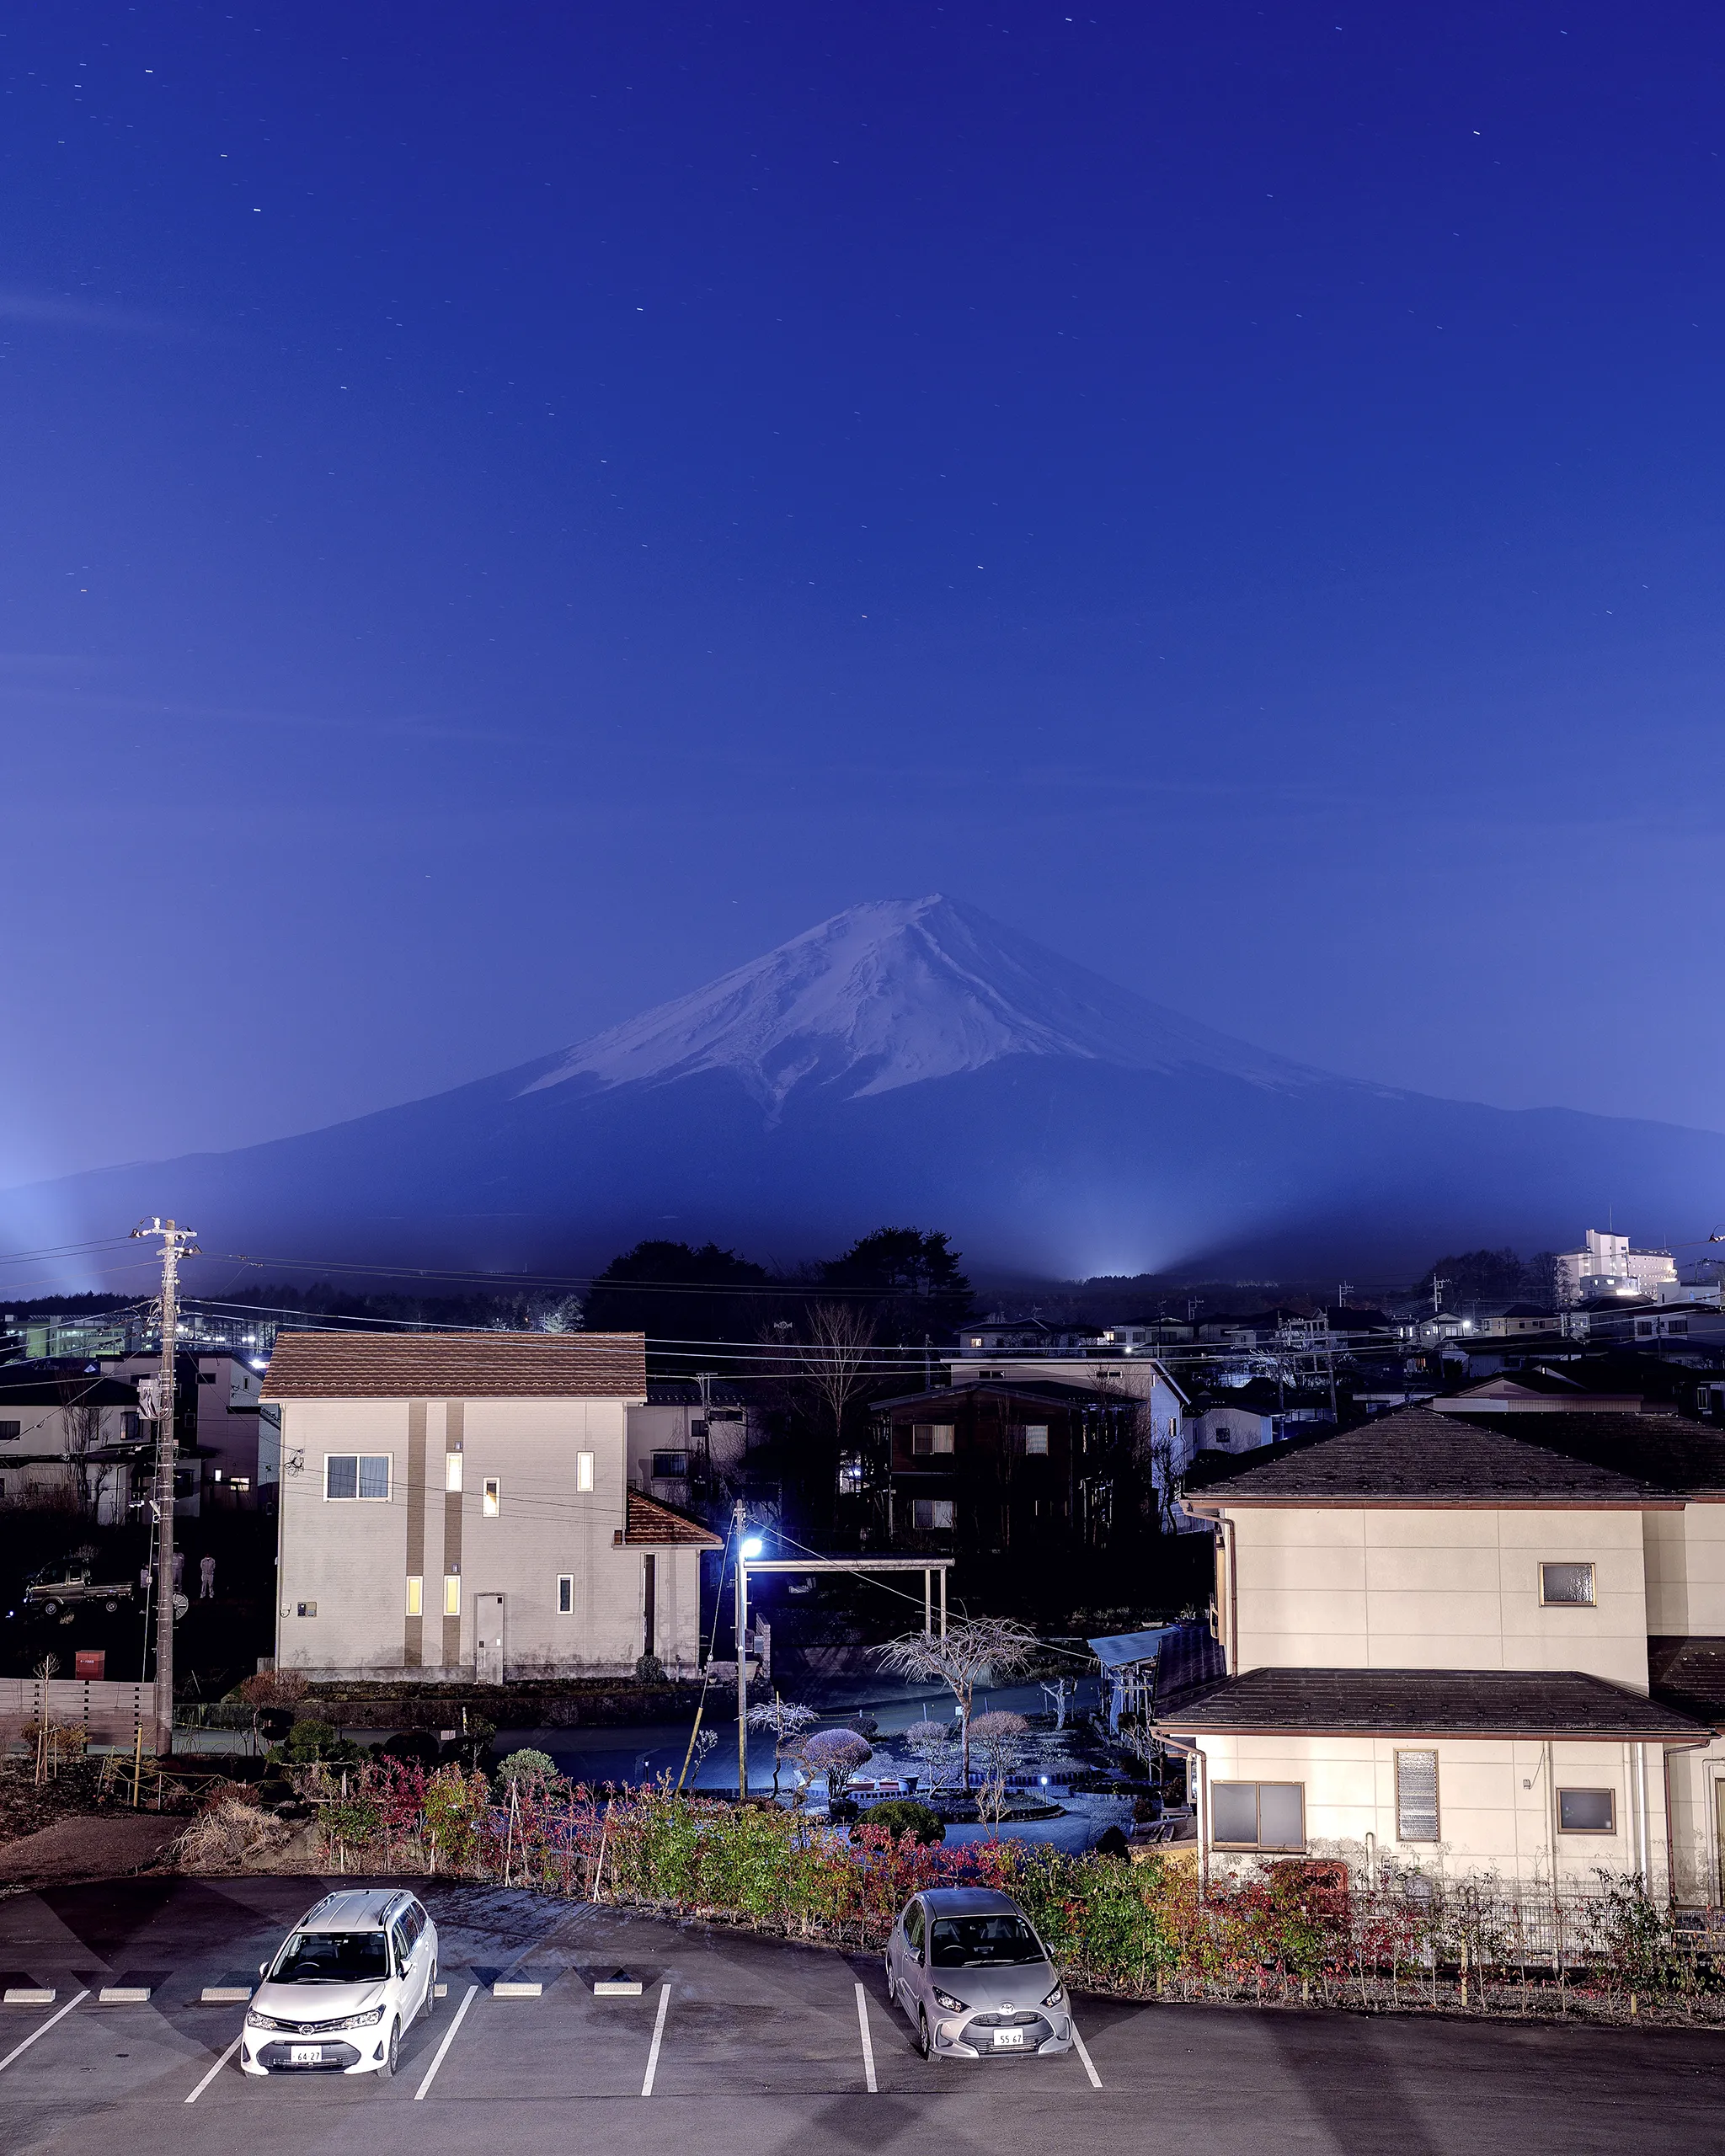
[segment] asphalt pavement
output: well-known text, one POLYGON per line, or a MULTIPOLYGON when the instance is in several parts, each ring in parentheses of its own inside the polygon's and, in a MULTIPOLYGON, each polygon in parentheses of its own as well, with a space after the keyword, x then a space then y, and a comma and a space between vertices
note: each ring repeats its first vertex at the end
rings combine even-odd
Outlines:
POLYGON ((116 2156, 143 2148, 193 2156, 353 2151, 355 2156, 426 2156, 571 2145, 602 2135, 608 2156, 775 2156, 813 2147, 1014 2156, 1170 2148, 1223 2156, 1309 2149, 1356 2156, 1518 2156, 1719 2146, 1725 2117, 1725 2036, 1076 2000, 1083 2052, 1059 2057, 924 2064, 884 1994, 879 1962, 502 1890, 415 1881, 439 1926, 446 1998, 404 2038, 397 2078, 242 2078, 233 2056, 243 2007, 200 2004, 204 1987, 245 1983, 294 1919, 333 1881, 260 1878, 228 1881, 131 1879, 0 1900, 0 1969, 6 1984, 54 1991, 52 2003, 0 2007, 0 2145, 12 2156, 116 2156), (638 1998, 600 1998, 592 1984, 620 1968, 643 1983, 638 1998), (493 1997, 499 1976, 541 1983, 538 1998, 493 1997), (143 2002, 99 2004, 103 1987, 148 1989, 143 2002))

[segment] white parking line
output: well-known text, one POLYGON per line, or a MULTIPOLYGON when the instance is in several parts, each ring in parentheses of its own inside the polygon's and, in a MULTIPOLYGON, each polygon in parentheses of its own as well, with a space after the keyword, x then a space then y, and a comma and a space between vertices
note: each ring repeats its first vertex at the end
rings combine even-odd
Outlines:
POLYGON ((661 1986, 659 2006, 641 2095, 646 2098, 652 2095, 667 2015, 671 1987, 668 1980, 661 1986))
POLYGON ((87 1988, 79 1990, 67 2004, 60 2009, 22 2041, 0 2062, 0 2072, 3 2072, 25 2051, 89 1994, 87 1988))
POLYGON ((868 2010, 867 1994, 864 1984, 859 1980, 855 1986, 867 2088, 868 2093, 878 2093, 877 2077, 868 2010))
POLYGON ((418 2101, 425 2099, 440 2068, 458 2031, 462 2021, 479 1989, 478 1983, 472 1983, 468 1988, 449 2028, 415 2094, 414 2100, 418 2101))
POLYGON ((227 2048, 208 2070, 184 2100, 187 2105, 195 2103, 205 2089, 233 2057, 239 2047, 243 2037, 237 2036, 227 2048))
POLYGON ((1073 2041, 1093 2089, 1100 2091, 1103 2088, 1088 2052, 1074 2020, 1071 2024, 1073 2041))

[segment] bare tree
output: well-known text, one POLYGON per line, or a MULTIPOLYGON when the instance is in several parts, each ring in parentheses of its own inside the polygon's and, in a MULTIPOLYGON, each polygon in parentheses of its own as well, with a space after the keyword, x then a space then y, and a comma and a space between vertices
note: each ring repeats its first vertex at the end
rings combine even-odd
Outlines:
POLYGON ((88 1397, 93 1387, 87 1379, 63 1380, 59 1386, 65 1458, 74 1501, 81 1518, 93 1518, 96 1508, 95 1492, 100 1473, 89 1457, 102 1444, 102 1410, 88 1397))
POLYGON ((1016 1620, 1002 1617, 963 1620, 951 1626, 944 1636, 922 1632, 909 1633, 875 1651, 884 1668, 913 1681, 943 1683, 953 1694, 960 1716, 964 1787, 969 1786, 971 1715, 975 1688, 1025 1666, 1038 1646, 1035 1636, 1016 1620))
POLYGON ((747 1711, 747 1726, 754 1729, 772 1731, 775 1742, 772 1794, 776 1801, 780 1793, 780 1775, 788 1748, 818 1720, 815 1710, 797 1702, 783 1700, 776 1692, 772 1701, 751 1706, 747 1711))
POLYGON ((982 1755, 983 1769, 976 1798, 979 1815, 997 1830, 1008 1805, 1008 1775, 1022 1757, 1030 1726, 1023 1716, 1010 1710, 995 1710, 975 1716, 971 1732, 982 1755))
POLYGON ((822 1303, 813 1305, 807 1316, 808 1341, 793 1345, 789 1351, 803 1390, 813 1398, 831 1424, 835 1443, 841 1444, 844 1418, 851 1403, 863 1389, 868 1380, 869 1353, 876 1334, 873 1315, 852 1304, 822 1303))
POLYGON ((904 1733, 907 1744, 922 1764, 926 1787, 932 1793, 943 1785, 949 1773, 955 1748, 954 1733, 948 1724, 926 1719, 909 1726, 904 1733))

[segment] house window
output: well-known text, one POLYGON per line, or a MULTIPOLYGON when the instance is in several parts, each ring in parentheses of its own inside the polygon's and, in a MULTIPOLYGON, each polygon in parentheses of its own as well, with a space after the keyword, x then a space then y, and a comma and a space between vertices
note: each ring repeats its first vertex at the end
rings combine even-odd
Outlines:
POLYGON ((591 1492, 595 1486, 595 1454, 589 1450, 578 1451, 576 1458, 577 1476, 577 1491, 582 1492, 591 1492))
POLYGON ((464 1487, 464 1456, 461 1449, 451 1449, 446 1454, 446 1491, 451 1492, 460 1492, 464 1487))
POLYGON ((1303 1817, 1304 1785, 1297 1783, 1217 1782, 1211 1785, 1212 1841, 1218 1847, 1286 1850, 1303 1849, 1305 1843, 1303 1817))
POLYGON ((248 1492, 251 1486, 250 1477, 234 1476, 231 1478, 230 1486, 235 1492, 248 1492))
POLYGON ((325 1456, 325 1497, 327 1500, 387 1501, 390 1495, 391 1455, 335 1454, 325 1456))
MULTIPOLYGON (((21 1420, 8 1419, 0 1422, 0 1441, 15 1440, 20 1438, 22 1431, 21 1420)), ((134 1428, 127 1433, 129 1436, 136 1434, 135 1428, 136 1418, 135 1415, 128 1415, 126 1419, 133 1424, 134 1428)))
POLYGON ((572 1614, 574 1604, 574 1577, 569 1574, 558 1575, 557 1588, 557 1606, 558 1614, 572 1614))
POLYGON ((840 1494, 852 1497, 862 1495, 865 1489, 865 1466, 862 1455, 850 1452, 841 1458, 838 1467, 837 1483, 840 1494))
POLYGON ((913 1455, 952 1454, 955 1449, 955 1425, 949 1423, 914 1423, 911 1431, 913 1455))
POLYGON ((912 1527, 917 1529, 951 1529, 954 1524, 954 1504, 952 1499, 912 1499, 912 1527))
POLYGON ((1437 1753, 1435 1750, 1397 1750, 1395 1754, 1397 1839, 1405 1842, 1436 1843, 1439 1839, 1437 1753))
POLYGON ((406 1580, 405 1613, 409 1617, 418 1617, 423 1614, 423 1577, 419 1576, 409 1576, 406 1580))
POLYGON ((482 1513, 483 1517, 496 1518, 500 1514, 500 1478, 492 1477, 484 1479, 482 1495, 482 1513))
POLYGON ((656 1450, 653 1454, 653 1476, 654 1479, 685 1479, 689 1473, 688 1455, 686 1451, 670 1450, 656 1450))
POLYGON ((1558 1789, 1558 1826, 1562 1832, 1607 1835, 1615 1835, 1615 1790, 1609 1789, 1558 1789))
POLYGON ((1049 1425, 1026 1424, 1023 1426, 1023 1448, 1026 1456, 1047 1456, 1049 1453, 1049 1425))
POLYGON ((1689 1331, 1689 1320, 1685 1317, 1671 1319, 1665 1321, 1664 1328, 1666 1336, 1686 1336, 1689 1331))
POLYGON ((1541 1564, 1541 1602, 1546 1606, 1592 1607, 1595 1604, 1594 1566, 1591 1563, 1562 1562, 1541 1564))
POLYGON ((446 1617, 458 1617, 461 1613, 461 1578, 457 1573, 445 1576, 444 1582, 443 1614, 446 1617))
POLYGON ((1215 1438, 1218 1444, 1226 1447, 1231 1443, 1231 1430, 1230 1426, 1218 1426, 1215 1430, 1215 1438))
MULTIPOLYGON (((138 1443, 141 1435, 139 1414, 136 1411, 123 1410, 120 1417, 122 1442, 138 1443)), ((0 1438, 19 1434, 19 1425, 0 1423, 0 1438)))

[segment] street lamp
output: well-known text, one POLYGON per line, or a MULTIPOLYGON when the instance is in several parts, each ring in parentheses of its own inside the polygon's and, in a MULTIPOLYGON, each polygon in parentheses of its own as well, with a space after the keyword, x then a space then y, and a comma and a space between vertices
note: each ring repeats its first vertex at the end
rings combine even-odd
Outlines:
MULTIPOLYGON (((738 1726, 738 1789, 740 1799, 746 1798, 748 1792, 747 1737, 747 1684, 745 1652, 747 1598, 747 1562, 762 1554, 764 1545, 759 1535, 740 1536, 736 1566, 735 1646, 738 1726)), ((746 1518, 740 1501, 735 1512, 735 1525, 740 1532, 746 1518)))

